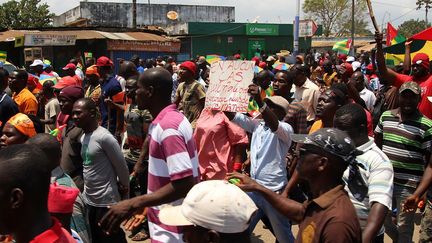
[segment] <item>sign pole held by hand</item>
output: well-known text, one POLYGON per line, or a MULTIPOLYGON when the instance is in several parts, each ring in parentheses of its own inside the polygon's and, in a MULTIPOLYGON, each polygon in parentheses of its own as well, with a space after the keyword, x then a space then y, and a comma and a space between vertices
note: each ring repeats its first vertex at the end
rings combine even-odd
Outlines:
POLYGON ((372 5, 370 0, 366 0, 369 11, 369 14, 374 26, 376 32, 380 32, 375 18, 373 11, 372 5))

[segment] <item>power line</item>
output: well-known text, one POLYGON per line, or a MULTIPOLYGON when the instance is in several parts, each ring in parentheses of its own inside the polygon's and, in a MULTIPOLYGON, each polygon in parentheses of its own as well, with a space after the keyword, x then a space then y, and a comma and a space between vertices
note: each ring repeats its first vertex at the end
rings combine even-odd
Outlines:
POLYGON ((376 4, 388 6, 390 6, 402 8, 407 8, 407 6, 400 5, 396 4, 387 3, 387 2, 374 1, 371 3, 376 4))

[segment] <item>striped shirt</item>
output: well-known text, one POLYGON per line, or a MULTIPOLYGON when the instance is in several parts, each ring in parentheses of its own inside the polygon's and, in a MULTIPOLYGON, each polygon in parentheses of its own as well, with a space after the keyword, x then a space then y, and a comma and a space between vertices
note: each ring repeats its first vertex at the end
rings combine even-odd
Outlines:
POLYGON ((284 119, 285 122, 291 125, 293 129, 295 134, 307 134, 307 112, 304 106, 301 102, 292 102, 289 106, 288 112, 287 113, 284 119))
MULTIPOLYGON (((155 192, 173 181, 192 176, 198 181, 198 159, 191 125, 187 119, 176 108, 174 104, 163 109, 150 125, 149 132, 150 139, 149 150, 148 189, 148 193, 155 192)), ((161 206, 150 207, 147 214, 149 223, 150 238, 152 243, 166 243, 183 242, 182 237, 182 227, 167 226, 161 223, 158 216, 161 206)), ((184 199, 180 199, 168 204, 172 205, 180 205, 184 199)))
MULTIPOLYGON (((344 172, 343 179, 346 184, 345 189, 348 193, 351 201, 355 207, 362 231, 366 226, 372 203, 375 202, 379 203, 391 210, 392 204, 393 180, 393 168, 389 159, 377 146, 374 142, 373 138, 369 138, 368 142, 356 148, 364 153, 356 157, 356 160, 359 165, 359 171, 367 188, 356 188, 356 185, 350 184, 349 177, 349 168, 344 172)), ((378 235, 384 234, 384 227, 381 227, 378 235)))
POLYGON ((375 130, 376 133, 383 134, 383 151, 389 158, 392 163, 394 170, 394 183, 398 185, 416 188, 422 177, 425 165, 426 165, 425 154, 430 152, 431 146, 432 121, 419 113, 417 118, 409 120, 401 121, 399 109, 394 109, 383 113, 375 130))

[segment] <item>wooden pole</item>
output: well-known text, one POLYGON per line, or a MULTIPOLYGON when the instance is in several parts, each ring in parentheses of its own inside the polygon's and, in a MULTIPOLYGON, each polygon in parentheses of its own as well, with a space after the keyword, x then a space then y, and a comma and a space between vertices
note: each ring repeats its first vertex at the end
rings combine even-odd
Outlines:
POLYGON ((372 5, 370 0, 366 0, 367 2, 369 13, 370 17, 372 21, 376 32, 380 32, 375 18, 375 14, 374 16, 372 5))

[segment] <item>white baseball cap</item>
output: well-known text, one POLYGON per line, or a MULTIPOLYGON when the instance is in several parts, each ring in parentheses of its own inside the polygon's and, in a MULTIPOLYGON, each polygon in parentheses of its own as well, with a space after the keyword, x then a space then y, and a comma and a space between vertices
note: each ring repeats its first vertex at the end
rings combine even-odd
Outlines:
POLYGON ((353 61, 355 62, 351 62, 353 63, 351 64, 354 72, 361 67, 361 63, 357 61, 353 61))
POLYGON ((356 59, 352 56, 348 56, 346 60, 346 62, 354 62, 355 60, 356 59))
POLYGON ((177 206, 168 205, 162 208, 159 214, 159 218, 162 223, 166 225, 177 226, 195 225, 222 233, 237 233, 244 232, 249 226, 250 220, 252 216, 256 211, 257 207, 248 195, 235 185, 230 184, 226 181, 220 180, 211 180, 196 184, 189 192, 181 205, 177 206))
POLYGON ((31 65, 30 66, 30 67, 39 66, 39 65, 42 66, 44 65, 43 61, 39 59, 35 59, 31 65))

